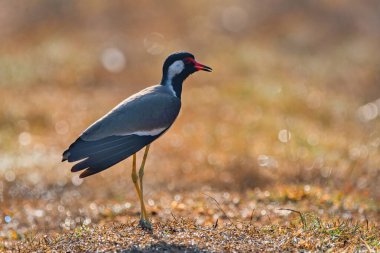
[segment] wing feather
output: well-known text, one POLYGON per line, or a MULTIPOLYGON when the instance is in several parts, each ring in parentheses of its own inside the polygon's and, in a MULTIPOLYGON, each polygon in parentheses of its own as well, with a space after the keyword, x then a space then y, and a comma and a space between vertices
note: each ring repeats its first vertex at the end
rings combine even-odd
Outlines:
MULTIPOLYGON (((80 171, 86 169, 86 171, 81 174, 80 177, 88 176, 102 171, 127 158, 155 140, 158 136, 146 136, 130 135, 126 136, 118 137, 118 144, 113 146, 108 146, 106 147, 98 145, 98 149, 92 149, 92 153, 86 153, 86 159, 84 159, 76 153, 78 152, 82 154, 81 148, 88 146, 92 148, 93 141, 86 141, 80 140, 81 146, 74 146, 70 149, 68 149, 69 154, 68 159, 70 161, 78 161, 81 159, 83 159, 72 167, 71 171, 74 172, 80 171)), ((102 142, 100 140, 95 142, 102 142)))
POLYGON ((117 136, 134 134, 134 133, 154 131, 158 129, 167 129, 175 120, 180 110, 181 104, 180 99, 177 98, 170 94, 166 87, 160 85, 150 87, 126 99, 107 114, 85 130, 81 136, 85 140, 96 140, 115 135, 117 136))

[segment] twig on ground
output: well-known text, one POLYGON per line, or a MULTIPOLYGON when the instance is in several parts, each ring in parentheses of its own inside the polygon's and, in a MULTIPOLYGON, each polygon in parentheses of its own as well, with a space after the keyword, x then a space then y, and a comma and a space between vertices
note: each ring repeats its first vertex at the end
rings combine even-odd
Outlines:
POLYGON ((170 212, 172 216, 177 223, 179 223, 177 219, 173 213, 172 211, 170 212))
POLYGON ((294 212, 298 214, 299 214, 301 221, 303 225, 303 228, 306 229, 307 227, 306 219, 305 218, 303 214, 299 211, 287 208, 281 208, 278 210, 284 210, 294 212))
POLYGON ((208 197, 215 201, 215 202, 217 205, 217 206, 223 213, 234 227, 237 229, 238 229, 234 222, 232 221, 221 207, 218 201, 213 197, 205 193, 201 193, 208 197))
POLYGON ((369 253, 370 252, 372 252, 370 253, 375 252, 368 244, 364 239, 360 237, 360 239, 364 244, 366 247, 369 253))
POLYGON ((250 225, 252 223, 253 217, 255 210, 256 209, 252 209, 252 211, 250 217, 250 225))
POLYGON ((218 226, 218 219, 219 221, 218 217, 213 227, 215 230, 218 226))
POLYGON ((367 232, 369 229, 369 221, 366 214, 365 213, 365 217, 367 232))

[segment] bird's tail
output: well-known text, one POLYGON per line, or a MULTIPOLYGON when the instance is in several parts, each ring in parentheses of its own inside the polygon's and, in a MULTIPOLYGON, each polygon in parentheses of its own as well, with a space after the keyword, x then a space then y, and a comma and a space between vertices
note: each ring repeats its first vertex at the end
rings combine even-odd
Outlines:
POLYGON ((159 136, 150 136, 128 135, 126 136, 112 136, 101 139, 100 140, 88 141, 79 138, 63 153, 62 160, 63 161, 73 162, 82 160, 71 168, 72 173, 86 169, 80 176, 82 178, 98 173, 106 169, 127 158, 140 150, 145 146, 149 144, 159 136))

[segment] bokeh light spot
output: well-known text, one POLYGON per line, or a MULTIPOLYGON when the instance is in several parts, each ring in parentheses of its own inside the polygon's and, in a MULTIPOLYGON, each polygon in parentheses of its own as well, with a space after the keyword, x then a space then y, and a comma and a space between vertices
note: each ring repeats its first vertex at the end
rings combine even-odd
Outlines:
POLYGON ((18 139, 20 145, 25 146, 29 145, 31 142, 32 138, 30 134, 31 133, 25 132, 23 132, 19 134, 18 139))
POLYGON ((281 129, 283 130, 280 130, 278 134, 278 138, 280 142, 285 143, 289 142, 291 138, 291 134, 289 130, 285 129, 281 129))
POLYGON ((16 176, 14 172, 15 171, 9 170, 5 172, 5 180, 9 182, 11 182, 15 180, 16 176))
POLYGON ((72 180, 73 185, 78 186, 82 184, 83 183, 83 179, 82 179, 78 177, 80 176, 76 175, 72 177, 71 182, 72 180))
POLYGON ((359 107, 358 112, 358 116, 361 121, 366 122, 370 121, 374 119, 378 116, 379 112, 379 110, 378 106, 374 103, 369 103, 359 107))
POLYGON ((10 223, 12 220, 11 216, 8 215, 4 217, 4 221, 7 223, 10 223))
POLYGON ((148 53, 154 55, 158 55, 162 53, 165 48, 164 37, 162 34, 155 32, 150 34, 145 37, 143 43, 145 48, 148 53))
POLYGON ((88 217, 87 216, 83 222, 83 225, 89 225, 91 223, 91 219, 88 217))
POLYGON ((277 161, 273 158, 269 156, 262 154, 258 156, 257 161, 259 166, 261 167, 270 168, 274 168, 278 166, 278 165, 277 161))
POLYGON ((101 61, 104 68, 110 72, 115 73, 121 72, 125 67, 126 63, 126 59, 125 56, 121 50, 117 48, 106 48, 102 53, 101 57, 101 61))

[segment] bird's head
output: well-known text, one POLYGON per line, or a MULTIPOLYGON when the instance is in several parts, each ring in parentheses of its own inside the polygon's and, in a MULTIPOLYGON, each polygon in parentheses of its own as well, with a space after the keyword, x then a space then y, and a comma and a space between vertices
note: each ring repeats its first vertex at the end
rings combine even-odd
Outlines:
POLYGON ((197 62, 192 54, 187 52, 181 52, 177 53, 172 53, 165 61, 163 67, 163 78, 168 79, 178 78, 184 80, 191 74, 197 71, 201 70, 209 72, 213 70, 209 67, 204 65, 197 62))

